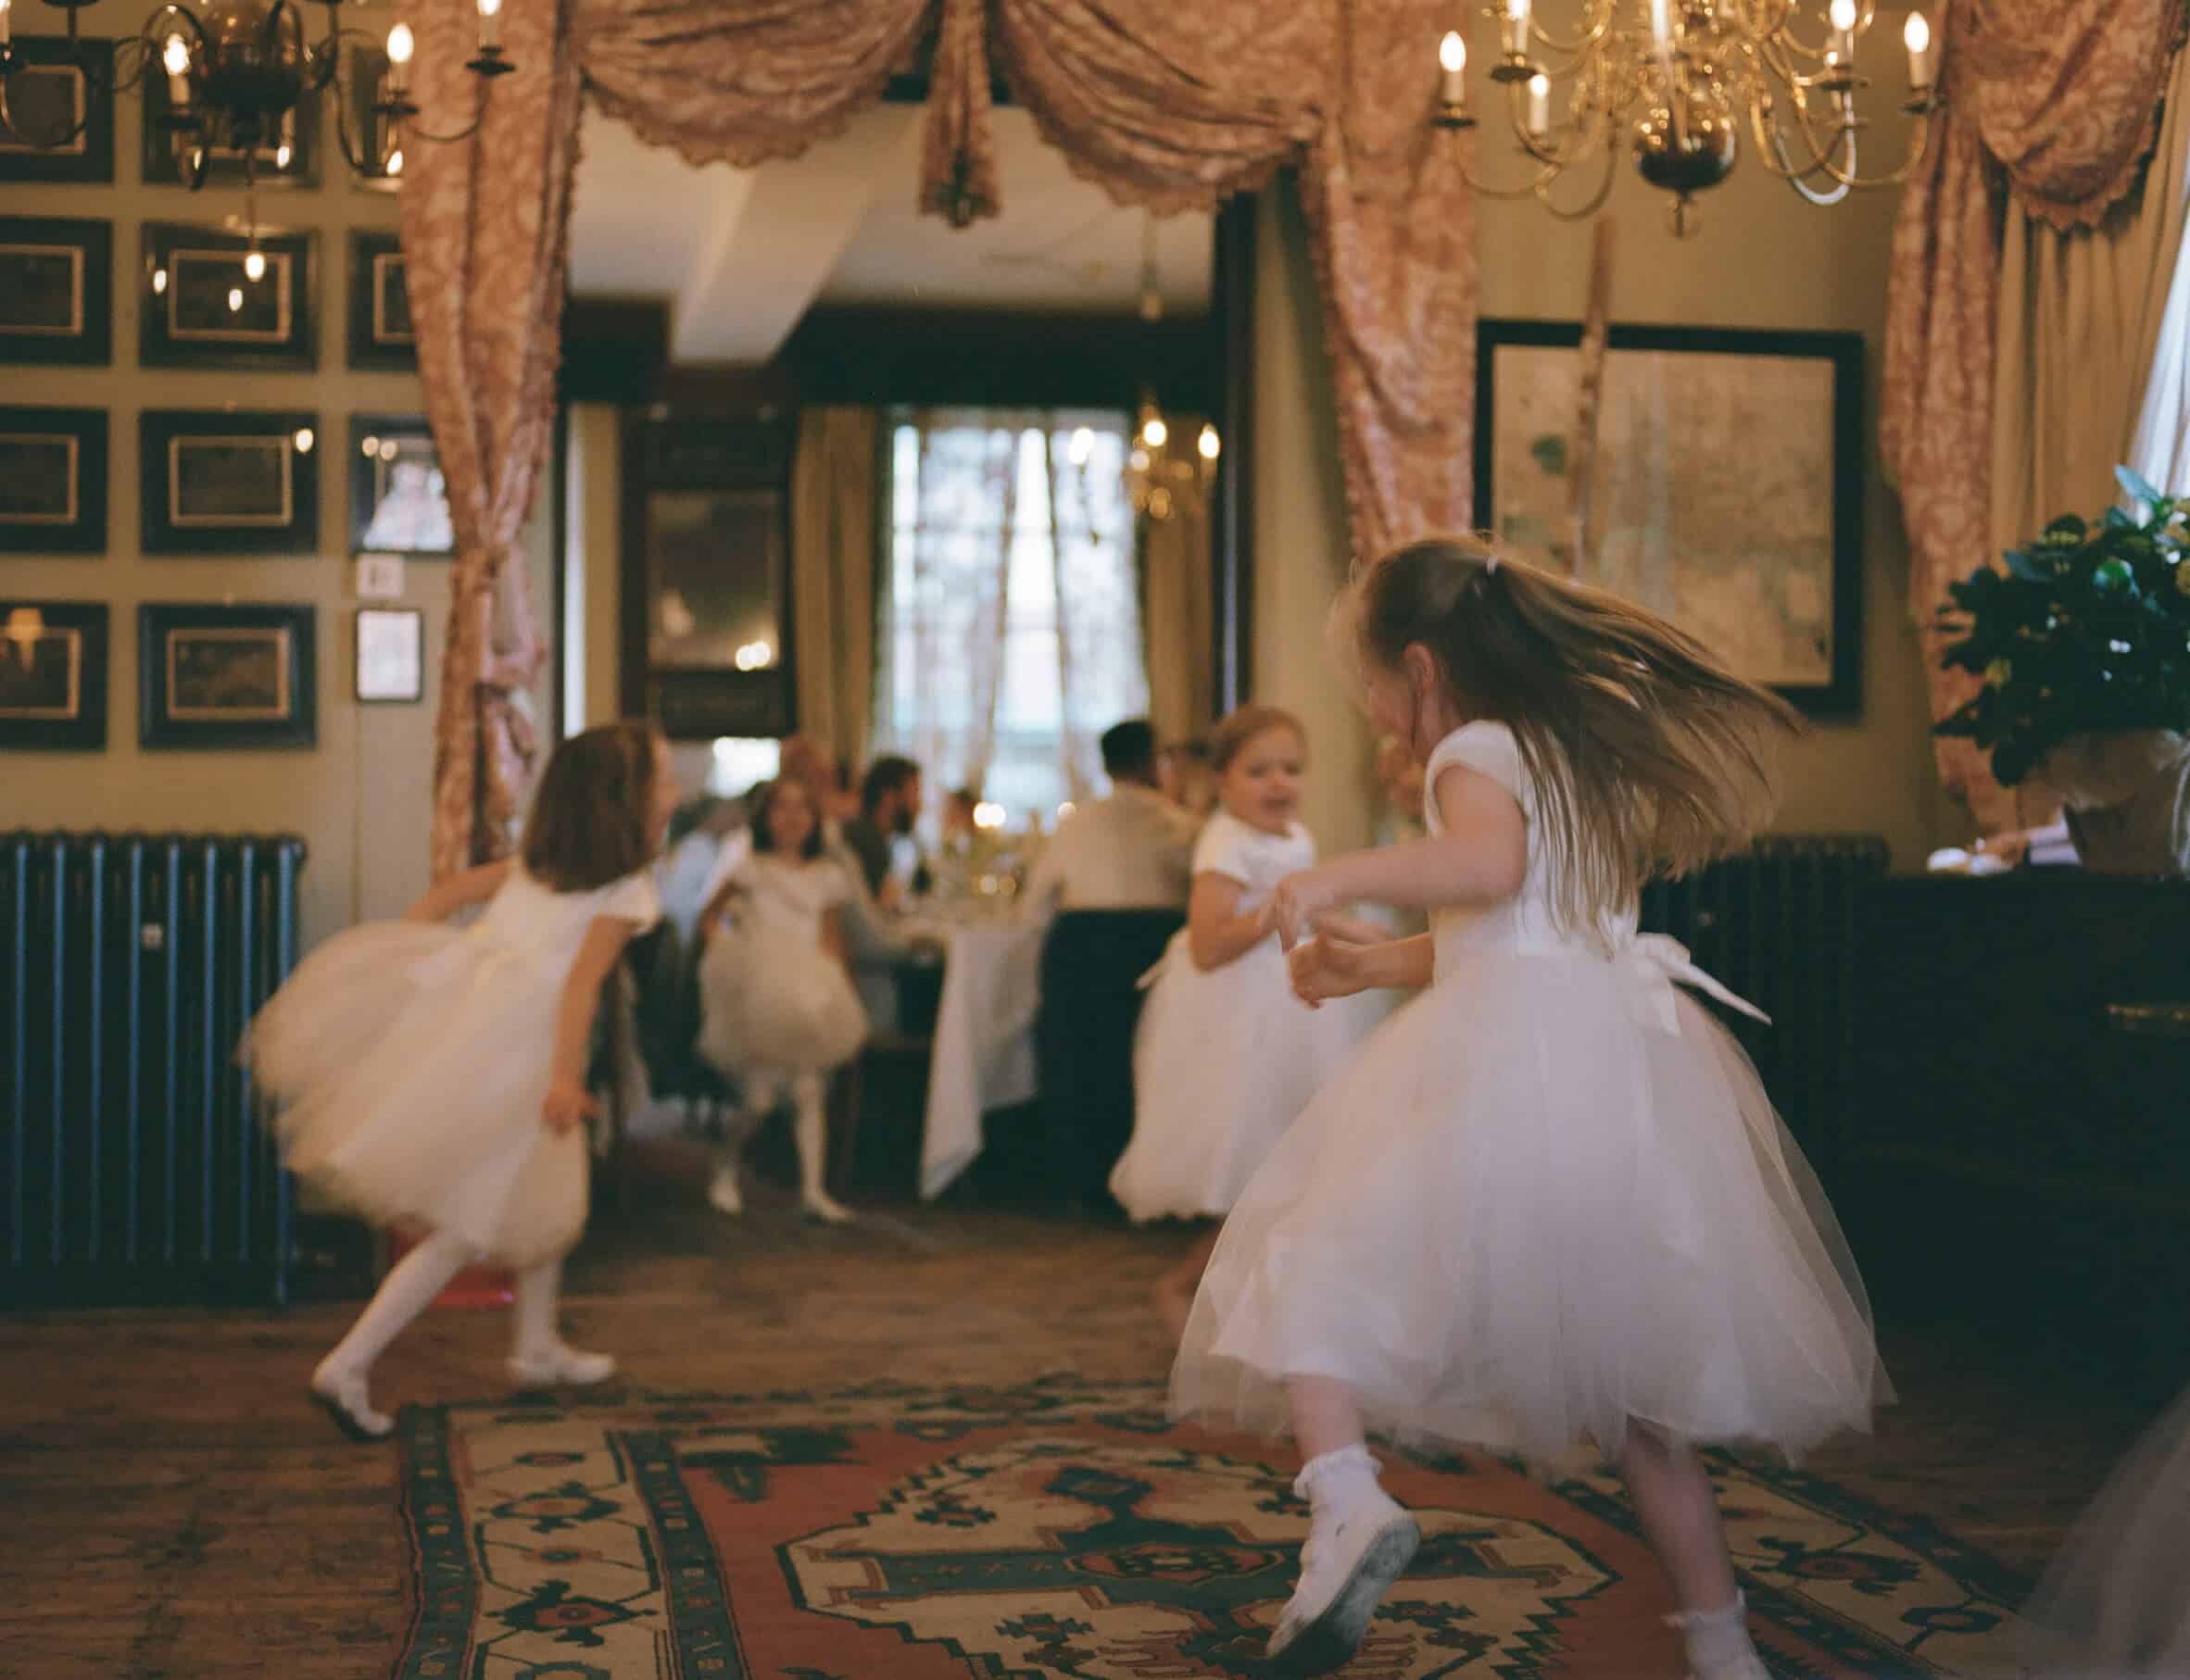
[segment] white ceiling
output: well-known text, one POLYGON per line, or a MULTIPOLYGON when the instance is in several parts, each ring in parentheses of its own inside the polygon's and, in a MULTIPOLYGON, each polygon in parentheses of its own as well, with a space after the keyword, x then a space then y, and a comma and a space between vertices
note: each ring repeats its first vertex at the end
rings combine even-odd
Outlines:
MULTIPOLYGON (((933 308, 1002 307, 1078 313, 1130 313, 1139 306, 1144 218, 1069 172, 1024 111, 1004 107, 994 113, 1002 214, 961 231, 915 208, 924 111, 915 106, 881 105, 860 116, 847 133, 793 160, 743 172, 720 164, 696 169, 671 152, 644 145, 622 124, 587 109, 575 185, 572 235, 572 286, 578 295, 666 298, 672 305, 672 355, 682 363, 750 365, 767 361, 812 304, 933 308)), ((1208 309, 1213 231, 1209 216, 1190 213, 1155 222, 1157 280, 1167 315, 1195 316, 1208 309)))

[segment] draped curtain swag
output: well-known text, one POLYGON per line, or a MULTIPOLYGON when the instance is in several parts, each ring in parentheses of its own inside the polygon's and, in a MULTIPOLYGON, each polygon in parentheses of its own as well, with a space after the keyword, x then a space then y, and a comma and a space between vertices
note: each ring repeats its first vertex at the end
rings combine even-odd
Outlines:
MULTIPOLYGON (((1941 18, 1940 111, 1931 145, 1905 191, 1895 229, 1885 339, 1880 445, 1900 493, 1911 549, 1909 609, 1923 631, 1934 716, 1944 716, 1969 696, 1975 677, 1938 669, 1936 619, 1949 583, 1992 558, 2009 536, 1993 529, 1996 330, 2008 202, 2023 220, 2065 233, 2096 227, 2136 191, 2159 131, 2160 106, 2183 38, 2190 0, 2026 0, 2013 8, 1970 0, 1947 0, 1941 18)), ((2010 827, 2031 815, 1992 780, 1982 756, 1966 740, 1938 743, 1941 771, 1948 789, 1965 797, 1988 831, 2010 827)), ((2039 435, 2056 435, 2065 417, 2039 415, 2039 435)))
POLYGON ((801 731, 827 746, 839 764, 865 763, 875 682, 880 422, 875 409, 859 407, 809 406, 800 411, 792 480, 792 563, 798 714, 801 731))
MULTIPOLYGON (((794 156, 842 131, 936 31, 920 204, 961 224, 1000 211, 988 88, 999 72, 1074 170, 1125 204, 1164 212, 1209 207, 1297 165, 1315 244, 1356 557, 1408 536, 1468 524, 1476 294, 1470 202, 1453 142, 1434 132, 1435 42, 1450 20, 1440 0, 556 0, 505 11, 504 39, 517 71, 495 83, 485 124, 471 142, 417 146, 406 170, 404 229, 426 395, 457 520, 456 620, 442 691, 434 852, 437 874, 497 851, 506 841, 494 818, 522 800, 525 774, 501 683, 541 654, 527 605, 510 600, 498 655, 481 602, 520 570, 500 563, 522 519, 549 433, 581 80, 602 109, 695 164, 724 160, 744 168, 794 156)), ((413 82, 424 131, 454 133, 472 119, 472 0, 409 0, 420 47, 413 82)))

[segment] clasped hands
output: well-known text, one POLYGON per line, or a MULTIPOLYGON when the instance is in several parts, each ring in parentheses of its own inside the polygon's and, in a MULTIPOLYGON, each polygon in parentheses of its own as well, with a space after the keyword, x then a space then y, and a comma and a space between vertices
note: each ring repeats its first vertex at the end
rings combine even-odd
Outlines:
POLYGON ((1263 909, 1265 924, 1277 932, 1286 953, 1292 989, 1311 1008, 1368 989, 1375 984, 1369 972, 1368 951, 1390 939, 1385 930, 1347 913, 1330 879, 1318 868, 1293 872, 1279 883, 1263 909))

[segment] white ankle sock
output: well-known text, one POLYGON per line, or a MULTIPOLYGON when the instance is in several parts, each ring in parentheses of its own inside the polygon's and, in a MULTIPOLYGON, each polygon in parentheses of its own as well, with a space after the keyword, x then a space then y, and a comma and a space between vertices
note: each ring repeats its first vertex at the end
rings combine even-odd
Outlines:
POLYGON ((1308 1460, 1294 1482, 1295 1496, 1307 1498, 1315 1516, 1336 1516, 1361 1499, 1380 1491, 1378 1482, 1379 1465, 1363 1444, 1357 1442, 1308 1460))
POLYGON ((1667 1624, 1683 1633, 1691 1667, 1697 1674, 1708 1674, 1736 1662, 1746 1653, 1754 1653, 1745 1621, 1745 1599, 1739 1592, 1731 1604, 1712 1611, 1687 1611, 1666 1617, 1667 1624))

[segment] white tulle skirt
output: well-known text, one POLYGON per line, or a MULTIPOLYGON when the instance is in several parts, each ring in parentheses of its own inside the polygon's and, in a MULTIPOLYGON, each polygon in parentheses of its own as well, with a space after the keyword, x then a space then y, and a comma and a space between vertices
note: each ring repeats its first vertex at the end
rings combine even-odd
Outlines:
POLYGON ((1628 971, 1577 951, 1538 956, 1492 953, 1441 966, 1437 984, 1394 1015, 1280 1140, 1232 1211, 1202 1283, 1173 1374, 1173 1410, 1283 1434, 1289 1377, 1309 1373, 1345 1380, 1375 1433, 1517 1453, 1549 1468, 1585 1444, 1615 1456, 1633 1418, 1694 1442, 1770 1444, 1793 1455, 1844 1428, 1862 1427, 1891 1393, 1875 1351, 1867 1301, 1830 1208, 1738 1046, 1690 997, 1677 998, 1678 1034, 1655 1022, 1654 1001, 1628 971))
POLYGON ((726 1073, 757 1067, 786 1073, 824 1072, 850 1061, 869 1035, 870 1022, 849 973, 809 930, 758 916, 741 925, 725 925, 710 937, 699 964, 701 1026, 697 1048, 705 1059, 726 1073))
POLYGON ((562 975, 471 932, 436 924, 395 922, 363 925, 335 935, 309 955, 253 1024, 243 1055, 265 1092, 282 1105, 275 1120, 286 1166, 341 1206, 382 1224, 412 1224, 460 1236, 484 1253, 520 1268, 562 1255, 581 1235, 587 1213, 589 1162, 585 1131, 551 1134, 542 1121, 562 975))
POLYGON ((2122 1680, 2129 1676, 2190 1675, 2190 1392, 2141 1438, 2081 1519, 2023 1614, 2035 1631, 2031 1655, 2038 1674, 2080 1680, 2122 1680))
POLYGON ((1221 969, 1197 969, 1182 930, 1171 942, 1152 983, 1136 1036, 1135 1111, 1131 1139, 1110 1176, 1110 1192, 1135 1221, 1225 1215, 1315 1094, 1343 1068, 1390 1006, 1370 995, 1311 1009, 1292 996, 1285 959, 1276 938, 1266 939, 1221 969))

